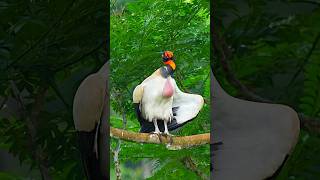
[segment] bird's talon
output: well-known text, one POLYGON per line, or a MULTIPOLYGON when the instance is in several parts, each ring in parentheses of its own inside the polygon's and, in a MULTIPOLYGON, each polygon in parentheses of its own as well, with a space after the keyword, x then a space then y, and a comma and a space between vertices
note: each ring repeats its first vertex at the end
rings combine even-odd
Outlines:
POLYGON ((161 132, 155 131, 150 133, 154 134, 161 135, 161 132))
POLYGON ((164 132, 163 135, 168 136, 174 136, 172 135, 168 132, 164 132))

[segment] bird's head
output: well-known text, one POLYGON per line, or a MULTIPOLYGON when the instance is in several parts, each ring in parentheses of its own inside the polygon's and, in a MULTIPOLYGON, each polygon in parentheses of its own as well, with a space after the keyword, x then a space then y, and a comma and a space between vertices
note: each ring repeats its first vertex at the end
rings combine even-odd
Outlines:
POLYGON ((176 65, 174 61, 175 59, 173 53, 174 52, 168 51, 164 51, 162 55, 162 57, 164 64, 168 65, 172 68, 173 72, 176 68, 176 65))

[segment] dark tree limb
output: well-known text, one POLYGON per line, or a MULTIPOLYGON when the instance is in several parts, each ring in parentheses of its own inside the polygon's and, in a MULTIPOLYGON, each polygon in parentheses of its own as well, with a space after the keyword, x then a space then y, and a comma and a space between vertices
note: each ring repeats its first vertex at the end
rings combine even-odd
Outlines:
POLYGON ((119 139, 117 143, 116 148, 112 150, 113 156, 115 167, 116 176, 116 180, 121 180, 121 173, 120 164, 119 155, 121 148, 121 140, 119 139))
POLYGON ((38 46, 55 28, 57 26, 61 23, 62 20, 69 11, 73 4, 74 4, 75 0, 74 0, 69 4, 68 4, 66 8, 64 10, 60 17, 49 27, 47 31, 42 34, 37 40, 35 43, 34 43, 28 48, 12 62, 6 67, 7 70, 16 64, 20 61, 30 52, 38 46))
POLYGON ((244 95, 251 100, 256 100, 262 102, 271 102, 270 100, 263 98, 258 95, 257 95, 251 91, 237 79, 234 73, 231 69, 231 66, 228 60, 231 56, 231 52, 224 39, 220 38, 214 27, 212 31, 213 35, 213 46, 216 53, 220 55, 220 62, 224 71, 226 74, 227 80, 234 86, 241 91, 243 95, 244 95))
POLYGON ((13 93, 15 97, 18 102, 21 113, 21 118, 25 118, 26 126, 27 124, 28 142, 28 147, 31 152, 32 157, 37 163, 43 180, 50 180, 52 179, 49 173, 48 157, 46 155, 41 147, 37 145, 36 140, 37 142, 37 123, 39 119, 39 115, 44 103, 45 99, 45 95, 47 91, 48 87, 40 87, 35 97, 33 105, 30 113, 28 113, 26 106, 24 103, 23 98, 21 95, 21 93, 16 85, 13 81, 10 81, 11 86, 13 93))
POLYGON ((37 147, 36 141, 38 135, 37 130, 37 123, 39 120, 39 115, 43 106, 45 99, 45 95, 47 91, 48 87, 40 87, 38 93, 36 94, 35 101, 33 107, 31 111, 30 118, 27 122, 27 126, 30 132, 33 146, 32 148, 36 147, 33 153, 34 158, 38 161, 40 172, 41 170, 42 179, 47 180, 51 180, 52 178, 50 177, 49 170, 48 158, 46 154, 43 150, 39 144, 37 147))
POLYGON ((304 113, 300 113, 298 114, 299 116, 301 127, 304 127, 307 131, 319 134, 320 132, 320 120, 319 118, 311 117, 308 116, 303 114, 304 113))
MULTIPOLYGON (((121 172, 120 165, 119 154, 121 150, 121 146, 122 140, 120 139, 118 139, 117 144, 115 149, 112 149, 114 162, 115 164, 116 179, 119 180, 121 180, 121 172)), ((122 104, 120 100, 120 105, 122 108, 122 117, 123 129, 126 129, 127 122, 126 111, 123 104, 122 104)), ((115 94, 112 95, 117 99, 122 99, 123 93, 118 90, 115 90, 115 94)), ((128 92, 128 89, 127 90, 128 92)))

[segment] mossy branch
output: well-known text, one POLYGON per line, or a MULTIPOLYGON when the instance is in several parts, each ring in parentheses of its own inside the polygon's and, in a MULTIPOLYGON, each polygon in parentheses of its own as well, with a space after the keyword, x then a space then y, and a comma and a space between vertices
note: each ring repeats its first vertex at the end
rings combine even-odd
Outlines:
POLYGON ((164 144, 165 144, 168 149, 172 150, 176 150, 198 146, 211 143, 210 142, 210 133, 200 134, 188 136, 169 136, 161 135, 146 133, 142 133, 132 132, 125 130, 112 127, 110 127, 110 136, 117 139, 142 143, 164 144))

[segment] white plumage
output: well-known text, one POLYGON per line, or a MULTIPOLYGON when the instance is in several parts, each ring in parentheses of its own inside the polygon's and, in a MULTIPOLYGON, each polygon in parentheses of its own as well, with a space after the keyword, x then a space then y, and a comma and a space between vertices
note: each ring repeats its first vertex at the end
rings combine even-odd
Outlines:
POLYGON ((163 89, 164 85, 168 79, 172 84, 171 76, 166 79, 160 76, 153 79, 152 82, 148 82, 143 84, 145 94, 144 92, 142 99, 142 104, 141 102, 140 106, 143 105, 141 108, 142 116, 151 122, 154 119, 160 119, 166 121, 170 121, 171 117, 173 116, 172 109, 173 100, 173 96, 167 97, 163 97, 163 89))
POLYGON ((178 124, 182 124, 196 117, 199 112, 202 109, 204 102, 203 96, 195 94, 185 93, 180 90, 176 84, 175 80, 174 82, 175 88, 175 92, 173 102, 173 107, 179 107, 177 110, 175 118, 178 124))
POLYGON ((147 78, 139 85, 135 89, 133 93, 133 99, 134 103, 139 103, 140 105, 141 116, 146 120, 154 123, 155 133, 160 133, 158 126, 157 121, 158 120, 164 121, 164 133, 169 135, 167 124, 170 123, 174 115, 177 124, 183 124, 188 121, 194 118, 198 114, 202 107, 204 102, 202 96, 194 94, 185 93, 180 90, 176 84, 175 80, 170 76, 164 78, 161 74, 160 69, 157 69, 152 75, 147 78), (164 96, 164 88, 168 80, 172 86, 173 90, 172 94, 168 93, 172 96, 164 96), (176 108, 175 116, 173 113, 173 108, 176 108))

